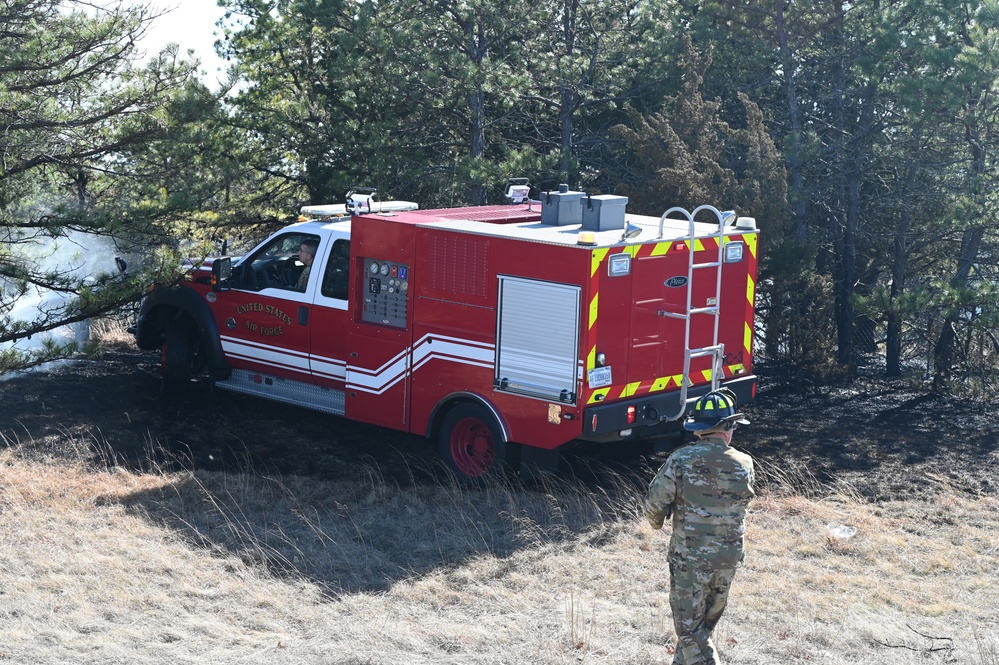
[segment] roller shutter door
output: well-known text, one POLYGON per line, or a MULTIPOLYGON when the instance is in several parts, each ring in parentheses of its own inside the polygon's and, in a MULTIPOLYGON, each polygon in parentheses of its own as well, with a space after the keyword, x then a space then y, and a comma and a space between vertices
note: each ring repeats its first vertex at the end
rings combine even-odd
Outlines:
POLYGON ((500 283, 495 386, 499 389, 562 402, 575 403, 579 350, 580 287, 500 275, 500 283))

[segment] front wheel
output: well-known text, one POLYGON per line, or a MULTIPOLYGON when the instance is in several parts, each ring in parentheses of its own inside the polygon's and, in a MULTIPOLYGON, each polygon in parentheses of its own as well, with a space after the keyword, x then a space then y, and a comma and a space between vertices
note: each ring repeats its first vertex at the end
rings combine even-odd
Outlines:
POLYGON ((449 412, 442 423, 439 436, 439 453, 449 467, 462 481, 474 483, 500 475, 508 464, 507 452, 508 448, 492 415, 484 408, 476 404, 460 404, 449 412))
POLYGON ((204 369, 204 357, 199 337, 190 325, 182 319, 175 319, 168 325, 161 353, 162 388, 165 393, 178 393, 204 369))

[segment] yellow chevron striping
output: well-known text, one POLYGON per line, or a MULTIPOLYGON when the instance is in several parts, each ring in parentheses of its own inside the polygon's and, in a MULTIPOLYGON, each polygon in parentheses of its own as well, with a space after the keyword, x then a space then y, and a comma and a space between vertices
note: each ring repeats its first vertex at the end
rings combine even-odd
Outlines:
POLYGON ((593 392, 589 399, 588 403, 591 404, 600 402, 604 400, 609 392, 609 388, 603 388, 593 392))
POLYGON ((667 254, 669 250, 673 243, 671 242, 660 242, 655 245, 650 255, 651 257, 660 256, 667 254))
POLYGON ((620 395, 621 398, 631 397, 636 393, 640 385, 640 382, 633 382, 635 383, 630 383, 625 386, 620 395))
POLYGON ((606 257, 610 250, 610 248, 600 248, 592 251, 591 256, 591 278, 595 276, 600 266, 606 257))
POLYGON ((742 237, 746 240, 746 245, 750 252, 753 257, 757 259, 757 251, 759 235, 754 233, 752 234, 747 234, 742 237))
POLYGON ((671 377, 663 377, 656 379, 651 388, 650 387, 650 392, 656 392, 664 390, 668 388, 671 382, 671 377))

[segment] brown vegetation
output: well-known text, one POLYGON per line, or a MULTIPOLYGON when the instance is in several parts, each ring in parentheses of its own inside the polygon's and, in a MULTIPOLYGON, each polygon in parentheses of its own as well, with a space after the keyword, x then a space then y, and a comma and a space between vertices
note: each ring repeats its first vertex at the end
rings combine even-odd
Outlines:
MULTIPOLYGON (((569 454, 562 474, 531 488, 512 483, 471 490, 452 482, 422 439, 251 399, 210 394, 203 385, 175 403, 160 402, 154 358, 111 346, 103 359, 4 382, 0 429, 0 662, 23 663, 669 663, 672 635, 667 593, 666 532, 652 532, 638 516, 643 487, 663 455, 584 448, 569 454)), ((994 482, 996 441, 976 404, 928 396, 903 385, 871 381, 820 395, 806 395, 766 384, 736 443, 754 454, 760 467, 760 495, 750 508, 746 563, 717 636, 727 663, 999 663, 999 593, 993 581, 999 565, 999 514, 994 482), (843 538, 839 525, 857 530, 843 538)))
MULTIPOLYGON (((446 481, 403 489, 370 470, 366 477, 345 481, 193 471, 136 473, 67 462, 30 461, 16 445, 2 453, 0 576, 2 642, 0 656, 5 662, 346 663, 668 663, 672 639, 666 589, 666 533, 652 532, 637 515, 638 493, 622 482, 601 492, 574 483, 556 482, 531 490, 504 485, 471 491, 446 481)), ((753 504, 749 523, 747 566, 738 579, 730 611, 717 631, 724 656, 735 663, 950 662, 999 663, 994 573, 999 562, 999 513, 996 498, 942 493, 933 499, 873 504, 839 493, 810 499, 788 486, 783 492, 767 491, 753 504), (855 537, 834 536, 837 523, 857 529, 855 537)))

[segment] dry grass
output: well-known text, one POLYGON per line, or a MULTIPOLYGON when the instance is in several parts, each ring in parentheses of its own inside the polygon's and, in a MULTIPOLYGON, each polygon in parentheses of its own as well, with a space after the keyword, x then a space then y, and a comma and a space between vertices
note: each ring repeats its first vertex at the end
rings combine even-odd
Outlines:
MULTIPOLYGON (((380 478, 375 468, 353 482, 332 484, 310 479, 194 472, 141 474, 29 459, 10 441, 0 456, 0 662, 23 663, 569 663, 669 663, 672 636, 665 551, 667 533, 652 532, 638 517, 639 496, 624 481, 607 493, 558 482, 530 491, 504 484, 471 491, 441 477, 440 485, 401 489, 380 478)), ((730 663, 946 663, 999 664, 999 593, 994 582, 999 562, 999 511, 996 499, 945 493, 936 500, 870 505, 840 488, 822 488, 802 474, 787 474, 779 481, 771 471, 766 491, 750 508, 746 566, 737 579, 729 611, 717 632, 722 653, 730 663), (838 540, 828 528, 836 523, 856 527, 856 536, 838 540)))
POLYGON ((90 326, 90 334, 92 345, 92 353, 100 355, 109 351, 120 349, 135 349, 135 337, 126 331, 133 316, 129 313, 118 316, 109 316, 91 320, 90 326))

